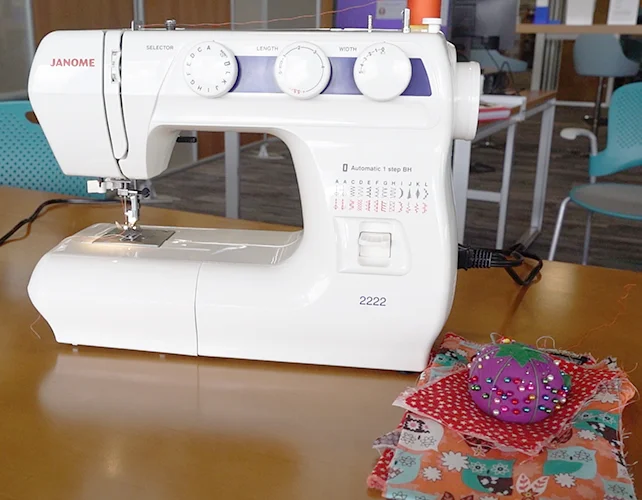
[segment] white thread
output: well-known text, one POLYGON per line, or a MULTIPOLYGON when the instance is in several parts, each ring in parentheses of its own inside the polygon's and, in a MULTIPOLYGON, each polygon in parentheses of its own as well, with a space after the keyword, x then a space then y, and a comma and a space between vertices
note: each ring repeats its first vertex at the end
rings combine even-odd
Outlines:
POLYGON ((546 343, 545 341, 544 346, 540 346, 540 341, 544 339, 550 339, 552 342, 552 349, 555 349, 556 345, 555 339, 553 337, 549 336, 541 336, 543 337, 539 337, 536 343, 536 346, 539 348, 548 348, 546 343))
POLYGON ((41 319, 41 315, 40 314, 37 318, 30 326, 31 331, 32 331, 39 340, 42 340, 41 337, 34 328, 34 325, 41 319))

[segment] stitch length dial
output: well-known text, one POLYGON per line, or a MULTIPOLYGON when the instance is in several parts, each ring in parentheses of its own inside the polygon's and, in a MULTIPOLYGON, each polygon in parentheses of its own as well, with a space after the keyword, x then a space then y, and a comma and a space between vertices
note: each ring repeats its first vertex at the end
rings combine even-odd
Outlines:
POLYGON ((293 97, 301 99, 308 99, 319 95, 327 87, 331 73, 330 59, 316 45, 306 42, 292 44, 285 48, 276 60, 274 71, 277 82, 282 91, 293 97))
POLYGON ((214 42, 202 42, 192 48, 185 59, 184 66, 184 75, 186 83, 196 93, 205 97, 218 97, 227 93, 234 85, 238 76, 238 65, 234 54, 221 44, 214 42))

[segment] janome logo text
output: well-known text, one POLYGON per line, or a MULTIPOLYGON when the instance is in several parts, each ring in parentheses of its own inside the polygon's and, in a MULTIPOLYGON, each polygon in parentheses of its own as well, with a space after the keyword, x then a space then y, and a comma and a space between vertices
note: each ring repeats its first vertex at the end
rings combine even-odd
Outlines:
POLYGON ((95 59, 93 58, 57 58, 53 58, 51 62, 50 66, 55 66, 78 67, 95 67, 95 59))

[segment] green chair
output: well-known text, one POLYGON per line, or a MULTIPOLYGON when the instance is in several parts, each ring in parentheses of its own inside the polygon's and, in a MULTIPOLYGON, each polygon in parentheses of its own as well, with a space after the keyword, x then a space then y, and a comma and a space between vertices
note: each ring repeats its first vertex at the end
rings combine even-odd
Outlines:
POLYGON ((597 179, 642 165, 642 82, 622 86, 613 93, 608 114, 609 125, 607 131, 607 147, 598 153, 597 148, 597 139, 594 133, 588 130, 577 128, 569 128, 562 130, 561 135, 564 139, 573 140, 579 137, 587 137, 590 142, 589 173, 590 183, 574 187, 563 201, 560 207, 548 260, 554 260, 566 208, 570 201, 588 211, 582 263, 586 265, 588 261, 592 213, 596 213, 624 219, 642 221, 642 185, 602 182, 597 182, 597 179))
MULTIPOLYGON (((33 110, 28 100, 0 102, 0 186, 7 186, 55 193, 87 198, 105 198, 104 195, 88 194, 87 189, 87 177, 68 176, 63 173, 54 156, 47 140, 39 124, 27 118, 33 110)), ((73 147, 74 139, 70 137, 69 146, 73 147)))

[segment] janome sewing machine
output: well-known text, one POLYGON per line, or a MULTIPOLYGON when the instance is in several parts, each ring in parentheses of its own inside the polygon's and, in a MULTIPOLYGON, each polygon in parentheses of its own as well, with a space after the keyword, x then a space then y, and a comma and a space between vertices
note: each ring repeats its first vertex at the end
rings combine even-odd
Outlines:
POLYGON ((476 63, 457 63, 455 50, 433 24, 422 30, 402 30, 230 31, 147 29, 52 32, 42 41, 35 56, 29 82, 29 99, 64 174, 98 178, 90 187, 96 191, 114 190, 126 201, 124 224, 96 224, 66 239, 44 256, 34 271, 28 290, 34 305, 51 326, 57 342, 168 353, 415 371, 423 369, 431 346, 446 321, 454 295, 457 259, 457 242, 449 160, 452 139, 471 139, 476 132, 481 74, 476 63), (291 152, 300 189, 304 229, 297 232, 235 230, 145 226, 140 210, 139 181, 153 178, 164 171, 181 130, 263 132, 282 138, 291 152))

